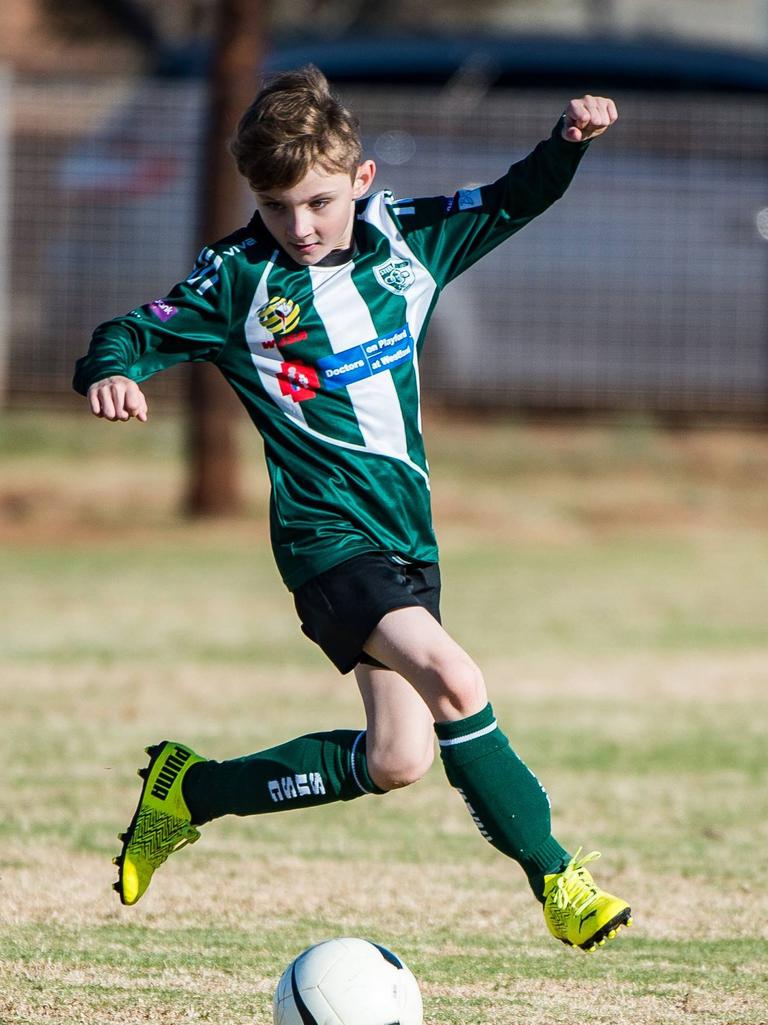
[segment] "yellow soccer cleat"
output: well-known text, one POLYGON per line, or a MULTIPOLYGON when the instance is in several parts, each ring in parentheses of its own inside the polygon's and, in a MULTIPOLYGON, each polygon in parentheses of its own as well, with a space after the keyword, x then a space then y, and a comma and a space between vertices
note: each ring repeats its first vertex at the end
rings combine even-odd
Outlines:
POLYGON ((624 901, 599 889, 595 884, 590 873, 585 866, 601 856, 597 851, 581 857, 581 847, 563 871, 544 876, 544 915, 547 926, 554 937, 565 943, 591 952, 615 936, 622 925, 629 927, 632 923, 630 906, 624 901))
POLYGON ((182 780, 191 766, 206 760, 181 743, 164 741, 145 750, 151 756, 148 767, 137 771, 144 781, 138 805, 127 831, 117 836, 123 843, 122 851, 112 862, 119 867, 119 877, 114 887, 124 905, 134 905, 147 890, 154 871, 163 864, 170 854, 199 839, 201 833, 191 824, 191 815, 182 795, 182 780))

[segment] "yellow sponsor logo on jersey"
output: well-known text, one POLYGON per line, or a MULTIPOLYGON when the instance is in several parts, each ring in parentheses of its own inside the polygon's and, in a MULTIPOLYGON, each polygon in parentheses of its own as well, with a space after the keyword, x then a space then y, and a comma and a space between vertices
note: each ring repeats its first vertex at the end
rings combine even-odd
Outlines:
POLYGON ((299 305, 292 300, 282 297, 274 297, 258 309, 258 318, 261 325, 273 334, 286 334, 292 332, 299 325, 300 311, 299 305))

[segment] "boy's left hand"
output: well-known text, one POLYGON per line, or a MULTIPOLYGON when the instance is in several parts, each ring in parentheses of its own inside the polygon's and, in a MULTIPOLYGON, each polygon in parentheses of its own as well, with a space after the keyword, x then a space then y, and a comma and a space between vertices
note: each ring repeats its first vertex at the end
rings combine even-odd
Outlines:
POLYGON ((618 114, 614 101, 609 98, 592 96, 588 94, 578 99, 572 99, 565 110, 563 126, 560 133, 564 139, 571 142, 578 142, 587 141, 600 135, 617 120, 618 114))

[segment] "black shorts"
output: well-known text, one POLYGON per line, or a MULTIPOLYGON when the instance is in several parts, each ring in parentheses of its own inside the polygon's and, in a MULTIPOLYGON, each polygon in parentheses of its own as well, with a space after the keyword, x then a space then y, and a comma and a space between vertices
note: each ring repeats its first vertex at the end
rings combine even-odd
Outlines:
POLYGON ((440 623, 440 573, 438 563, 411 563, 383 552, 366 552, 337 565, 304 583, 294 593, 294 600, 304 633, 319 646, 342 673, 348 673, 360 662, 376 666, 382 665, 363 651, 363 645, 386 613, 403 607, 422 606, 440 623))

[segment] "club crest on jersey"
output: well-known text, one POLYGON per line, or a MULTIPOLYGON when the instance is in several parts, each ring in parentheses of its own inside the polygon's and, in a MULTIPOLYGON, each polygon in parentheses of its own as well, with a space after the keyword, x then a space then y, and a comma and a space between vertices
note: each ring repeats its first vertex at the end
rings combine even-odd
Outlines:
POLYGON ((292 300, 280 296, 272 298, 258 309, 257 314, 260 324, 273 334, 286 334, 292 332, 298 325, 301 311, 299 305, 292 300))
POLYGON ((410 260, 406 259, 402 260, 393 259, 385 263, 374 267, 373 271, 380 284, 394 294, 402 294, 410 288, 416 279, 412 269, 410 260))

